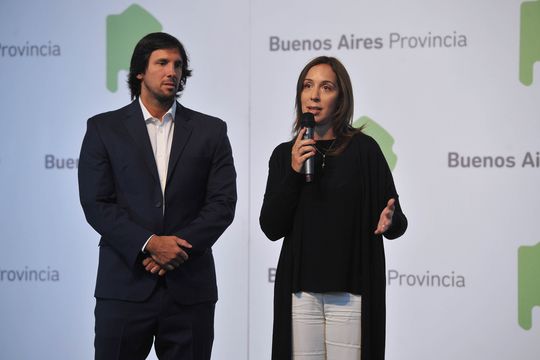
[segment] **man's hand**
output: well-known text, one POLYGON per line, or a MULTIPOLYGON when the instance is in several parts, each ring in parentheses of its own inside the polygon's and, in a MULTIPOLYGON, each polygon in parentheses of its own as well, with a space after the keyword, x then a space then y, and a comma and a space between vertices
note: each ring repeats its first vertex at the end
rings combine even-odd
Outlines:
POLYGON ((170 271, 178 267, 183 263, 188 260, 188 255, 184 250, 184 248, 189 249, 193 246, 187 241, 176 236, 161 236, 153 235, 146 246, 145 250, 149 253, 154 261, 164 269, 170 271))
POLYGON ((167 271, 154 261, 151 257, 148 257, 144 259, 142 263, 145 268, 147 271, 152 273, 153 274, 157 273, 160 277, 161 276, 165 275, 167 271))
POLYGON ((377 228, 374 233, 378 235, 383 234, 384 232, 388 230, 392 223, 392 220, 395 208, 395 198, 394 200, 393 198, 388 201, 387 205, 383 210, 381 213, 377 228))

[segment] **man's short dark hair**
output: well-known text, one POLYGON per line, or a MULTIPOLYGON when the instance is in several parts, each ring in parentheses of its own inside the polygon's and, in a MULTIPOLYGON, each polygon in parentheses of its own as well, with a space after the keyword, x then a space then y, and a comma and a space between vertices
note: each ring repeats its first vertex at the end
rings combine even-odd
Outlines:
POLYGON ((180 79, 178 91, 177 95, 182 92, 185 86, 187 78, 191 76, 192 71, 189 67, 189 60, 186 52, 181 42, 173 36, 162 32, 155 32, 147 35, 138 42, 133 52, 130 64, 130 69, 128 77, 128 83, 132 100, 139 96, 141 92, 141 80, 137 78, 137 75, 144 73, 146 71, 151 53, 156 50, 165 49, 178 49, 182 59, 182 75, 180 79))

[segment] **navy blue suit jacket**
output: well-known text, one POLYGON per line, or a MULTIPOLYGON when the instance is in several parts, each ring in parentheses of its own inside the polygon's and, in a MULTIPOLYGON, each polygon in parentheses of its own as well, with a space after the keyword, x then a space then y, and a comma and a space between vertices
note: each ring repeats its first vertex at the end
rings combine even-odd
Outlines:
POLYGON ((177 302, 187 304, 217 300, 217 291, 214 262, 211 248, 214 243, 233 220, 236 201, 236 174, 226 124, 219 119, 196 112, 177 104, 175 118, 175 125, 164 197, 161 190, 157 168, 143 115, 138 100, 120 109, 97 115, 88 120, 86 133, 82 145, 78 170, 80 199, 87 221, 101 235, 99 254, 99 263, 95 293, 96 298, 142 301, 149 297, 155 287, 159 276, 147 272, 142 265, 143 256, 141 249, 151 235, 175 235, 186 240, 194 246, 188 250, 189 259, 178 268, 165 274, 167 285, 177 302))

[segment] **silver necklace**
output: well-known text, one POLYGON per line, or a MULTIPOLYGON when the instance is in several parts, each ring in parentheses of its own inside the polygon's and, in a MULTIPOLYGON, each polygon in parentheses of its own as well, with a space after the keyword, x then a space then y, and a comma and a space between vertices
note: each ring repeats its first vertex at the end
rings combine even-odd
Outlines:
POLYGON ((329 148, 325 149, 321 147, 322 150, 324 150, 324 153, 319 150, 317 146, 315 146, 316 151, 322 156, 322 166, 323 170, 325 167, 325 163, 326 155, 333 147, 336 139, 333 139, 333 140, 329 148))

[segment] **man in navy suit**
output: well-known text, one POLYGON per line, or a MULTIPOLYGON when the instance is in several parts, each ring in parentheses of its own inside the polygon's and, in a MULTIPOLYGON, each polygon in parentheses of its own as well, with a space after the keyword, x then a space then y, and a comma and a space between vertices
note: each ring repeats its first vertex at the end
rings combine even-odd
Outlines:
POLYGON ((233 220, 236 201, 236 175, 226 125, 222 120, 188 109, 175 100, 182 91, 191 72, 184 47, 175 37, 164 33, 152 33, 140 40, 133 51, 128 81, 133 102, 120 109, 89 118, 81 150, 78 173, 80 198, 87 221, 101 235, 95 297, 95 358, 100 360, 111 359, 146 359, 153 343, 159 359, 191 360, 210 359, 213 337, 214 308, 217 297, 215 270, 211 247, 233 220))

